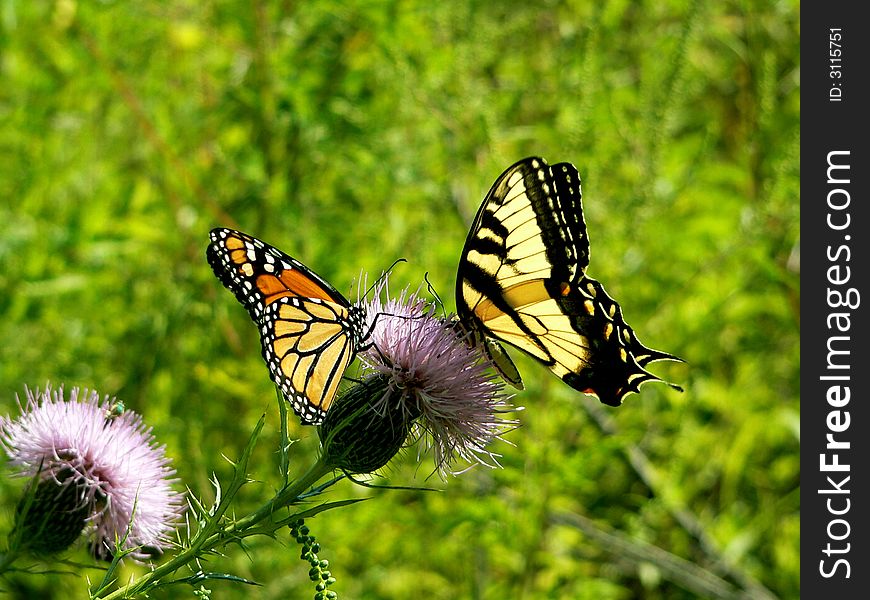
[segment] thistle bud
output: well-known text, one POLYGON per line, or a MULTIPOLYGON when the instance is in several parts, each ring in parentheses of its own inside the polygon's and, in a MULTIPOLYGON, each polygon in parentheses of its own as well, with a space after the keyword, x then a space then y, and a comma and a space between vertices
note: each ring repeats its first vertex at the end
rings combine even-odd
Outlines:
POLYGON ((368 473, 383 467, 403 447, 414 422, 401 412, 389 410, 390 403, 383 400, 391 393, 390 378, 383 374, 375 374, 358 383, 337 397, 318 430, 325 458, 330 465, 350 473, 368 473))

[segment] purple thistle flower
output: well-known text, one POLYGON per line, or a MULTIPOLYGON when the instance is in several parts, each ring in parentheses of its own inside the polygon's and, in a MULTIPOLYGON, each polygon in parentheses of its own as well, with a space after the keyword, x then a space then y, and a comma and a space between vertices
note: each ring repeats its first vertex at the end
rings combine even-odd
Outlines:
MULTIPOLYGON (((142 547, 159 550, 170 545, 168 535, 175 526, 183 509, 183 495, 172 489, 174 471, 165 455, 165 447, 156 445, 150 428, 146 427, 138 414, 120 409, 120 405, 107 397, 101 402, 97 392, 73 388, 68 402, 64 399, 63 390, 53 390, 48 385, 44 391, 26 389, 27 401, 19 418, 0 417, 0 442, 10 458, 10 464, 20 475, 32 477, 40 473, 37 497, 52 483, 59 487, 52 495, 57 499, 65 497, 74 504, 62 509, 63 513, 82 512, 94 555, 105 558, 116 551, 114 542, 124 540, 120 549, 127 550, 142 547)), ((136 550, 130 555, 137 560, 146 559, 147 553, 136 550)), ((28 547, 48 552, 50 547, 35 545, 31 541, 28 547)), ((53 527, 50 513, 45 524, 46 531, 53 527)))
POLYGON ((457 472, 450 469, 458 459, 474 464, 498 467, 497 455, 486 449, 488 444, 516 425, 516 421, 502 419, 501 415, 511 409, 501 381, 490 372, 478 349, 469 347, 458 334, 451 317, 443 318, 436 316, 434 305, 405 290, 395 299, 380 300, 387 285, 382 283, 365 306, 373 346, 361 354, 361 358, 370 370, 387 377, 390 381, 387 389, 374 404, 374 408, 383 414, 402 415, 406 421, 415 420, 415 432, 434 453, 434 459, 440 473, 457 472))

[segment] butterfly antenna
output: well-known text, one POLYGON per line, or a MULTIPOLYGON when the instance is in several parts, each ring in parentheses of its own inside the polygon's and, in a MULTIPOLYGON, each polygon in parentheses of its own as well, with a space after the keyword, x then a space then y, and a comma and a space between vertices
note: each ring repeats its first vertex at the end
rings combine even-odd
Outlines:
POLYGON ((434 297, 436 305, 440 307, 442 313, 442 317, 446 320, 447 315, 445 306, 441 298, 437 292, 434 286, 429 279, 429 275, 428 271, 424 273, 424 281, 426 282, 427 288, 428 293, 434 297))
POLYGON ((362 297, 364 298, 384 280, 388 277, 392 270, 397 264, 407 262, 407 259, 403 258, 398 258, 384 271, 382 273, 367 289, 365 293, 362 297))
MULTIPOLYGON (((399 317, 411 319, 419 319, 427 317, 427 313, 409 317, 402 315, 395 315, 390 313, 378 312, 374 317, 368 329, 362 337, 363 341, 369 339, 376 326, 378 319, 382 316, 395 317, 399 317)), ((387 270, 382 273, 378 278, 367 290, 364 297, 368 295, 372 290, 376 288, 381 281, 385 280, 395 266, 402 262, 408 262, 403 258, 399 258, 394 261, 387 270)), ((431 284, 428 280, 428 271, 425 276, 428 286, 429 291, 437 298, 439 304, 443 309, 443 304, 431 284)), ((363 347, 367 349, 374 346, 383 359, 384 356, 374 343, 369 343, 363 347)))

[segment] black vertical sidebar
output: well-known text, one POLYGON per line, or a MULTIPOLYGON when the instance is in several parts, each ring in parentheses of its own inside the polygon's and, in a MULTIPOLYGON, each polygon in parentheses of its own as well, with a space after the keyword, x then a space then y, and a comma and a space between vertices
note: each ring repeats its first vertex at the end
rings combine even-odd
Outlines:
POLYGON ((833 2, 808 2, 801 5, 801 303, 801 596, 808 598, 857 599, 870 595, 870 533, 868 526, 870 471, 867 466, 870 455, 870 380, 865 375, 870 369, 870 349, 867 331, 870 291, 866 285, 870 256, 865 244, 870 234, 867 146, 870 129, 866 124, 870 105, 866 82, 870 55, 870 24, 858 14, 861 3, 833 2))

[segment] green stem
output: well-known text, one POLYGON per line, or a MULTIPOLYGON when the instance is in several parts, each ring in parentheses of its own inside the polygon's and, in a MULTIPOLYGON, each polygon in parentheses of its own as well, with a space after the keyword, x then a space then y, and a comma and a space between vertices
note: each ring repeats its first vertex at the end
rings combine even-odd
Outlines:
POLYGON ((309 469, 306 473, 277 492, 274 497, 256 511, 218 531, 201 531, 204 535, 197 534, 191 541, 190 546, 182 550, 166 563, 158 566, 135 581, 102 597, 102 600, 119 600, 123 598, 131 598, 148 589, 163 578, 206 553, 235 539, 254 526, 271 517, 277 511, 292 504, 301 495, 333 469, 321 456, 309 469))
POLYGON ((225 538, 233 533, 242 532, 266 519, 271 517, 276 511, 289 505, 324 476, 332 470, 331 466, 327 464, 321 455, 305 474, 279 491, 270 501, 254 512, 230 525, 221 531, 214 533, 204 543, 210 548, 217 545, 221 538, 225 538))

